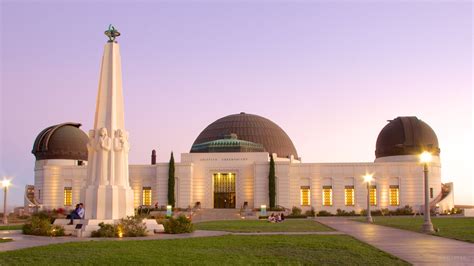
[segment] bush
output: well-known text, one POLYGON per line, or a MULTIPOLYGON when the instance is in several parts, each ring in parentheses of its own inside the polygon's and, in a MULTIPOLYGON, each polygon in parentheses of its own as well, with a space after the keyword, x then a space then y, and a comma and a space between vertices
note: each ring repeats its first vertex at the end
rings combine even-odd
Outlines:
POLYGON ((317 216, 332 216, 332 213, 329 212, 324 210, 322 210, 318 212, 317 216))
POLYGON ((306 216, 313 217, 315 216, 315 212, 314 207, 311 207, 311 210, 306 211, 305 214, 306 216))
POLYGON ((285 216, 285 219, 292 219, 303 218, 307 218, 307 215, 301 215, 303 214, 295 215, 291 214, 287 216, 285 216))
POLYGON ((302 211, 301 209, 295 206, 292 208, 292 210, 291 215, 296 216, 301 215, 302 211))
POLYGON ((133 237, 146 236, 146 225, 143 223, 141 218, 137 216, 129 216, 126 218, 121 218, 117 224, 108 224, 100 223, 99 226, 100 227, 97 231, 93 231, 91 234, 92 237, 133 237))
POLYGON ((414 213, 412 207, 408 205, 406 205, 402 208, 397 208, 395 211, 391 211, 390 214, 393 215, 412 215, 414 213))
POLYGON ((122 233, 122 236, 127 237, 133 237, 146 236, 147 230, 146 225, 142 222, 142 218, 134 216, 129 216, 126 218, 122 218, 117 225, 117 227, 118 233, 122 233))
POLYGON ((23 225, 22 232, 23 230, 23 234, 31 235, 48 236, 64 236, 64 228, 60 226, 54 225, 51 224, 50 217, 41 213, 37 213, 39 214, 34 214, 29 222, 23 225))
POLYGON ((185 215, 181 215, 176 218, 170 217, 169 219, 165 221, 163 225, 164 225, 165 233, 172 234, 190 233, 194 231, 194 227, 190 219, 188 219, 185 215))
POLYGON ((337 209, 336 217, 337 216, 356 216, 356 214, 354 210, 349 212, 345 211, 346 210, 337 209))
POLYGON ((258 219, 261 220, 267 220, 269 216, 267 215, 265 216, 258 216, 258 219))
POLYGON ((110 224, 104 224, 102 221, 99 225, 100 229, 91 233, 91 237, 114 237, 118 236, 118 233, 117 226, 110 224))

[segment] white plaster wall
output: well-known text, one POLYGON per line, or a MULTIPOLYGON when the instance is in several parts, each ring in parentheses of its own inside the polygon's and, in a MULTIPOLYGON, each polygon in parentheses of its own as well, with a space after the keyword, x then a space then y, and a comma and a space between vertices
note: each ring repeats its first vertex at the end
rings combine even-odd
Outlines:
MULTIPOLYGON (((289 208, 294 206, 301 207, 299 187, 309 185, 311 189, 311 205, 316 211, 325 210, 335 213, 337 209, 360 211, 366 208, 366 197, 367 189, 362 177, 366 173, 372 173, 375 178, 373 184, 377 185, 377 206, 373 207, 395 209, 409 204, 417 211, 423 203, 423 167, 417 161, 399 160, 395 162, 357 163, 301 163, 294 160, 283 159, 275 161, 276 179, 276 204, 289 208), (322 206, 322 188, 326 179, 333 185, 333 206, 322 206), (355 206, 345 206, 344 197, 344 188, 352 177, 355 193, 355 206), (388 189, 393 182, 399 184, 400 206, 389 206, 388 189)), ((218 172, 236 172, 236 208, 240 208, 246 200, 253 209, 269 204, 268 189, 269 153, 190 153, 181 155, 182 163, 176 163, 176 206, 183 208, 194 205, 198 200, 203 208, 213 208, 212 174, 218 172)), ((73 205, 85 201, 80 189, 85 185, 87 166, 77 166, 74 160, 46 160, 35 162, 35 197, 46 208, 64 208, 64 186, 73 185, 73 205), (41 189, 41 199, 37 196, 41 189)), ((158 201, 159 205, 167 205, 168 163, 161 163, 154 165, 130 165, 130 184, 134 192, 134 207, 142 205, 142 187, 147 186, 152 187, 152 203, 158 201)), ((429 166, 430 187, 434 189, 433 200, 441 193, 441 165, 435 162, 429 166)), ((304 211, 311 207, 303 207, 304 211)))

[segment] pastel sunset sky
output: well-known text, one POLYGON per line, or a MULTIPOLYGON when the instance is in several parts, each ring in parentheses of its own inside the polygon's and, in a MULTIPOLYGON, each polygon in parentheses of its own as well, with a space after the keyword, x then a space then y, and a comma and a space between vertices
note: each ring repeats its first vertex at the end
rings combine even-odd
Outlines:
POLYGON ((93 124, 100 64, 106 37, 103 33, 112 22, 123 35, 118 39, 121 46, 126 126, 129 132, 132 149, 129 157, 132 164, 149 164, 151 149, 158 149, 158 161, 168 161, 171 150, 177 155, 188 152, 194 140, 207 125, 221 117, 243 111, 269 118, 283 128, 293 141, 303 162, 373 162, 377 135, 390 119, 400 116, 416 116, 429 124, 437 134, 441 150, 443 182, 454 182, 455 204, 474 204, 473 159, 472 37, 473 5, 471 1, 160 1, 101 1, 97 3, 90 1, 63 3, 56 1, 1 1, 1 86, 0 175, 13 177, 13 186, 9 198, 12 205, 23 205, 24 185, 34 183, 34 157, 31 152, 34 139, 41 130, 51 125, 69 121, 82 123, 82 129, 87 132, 93 124))

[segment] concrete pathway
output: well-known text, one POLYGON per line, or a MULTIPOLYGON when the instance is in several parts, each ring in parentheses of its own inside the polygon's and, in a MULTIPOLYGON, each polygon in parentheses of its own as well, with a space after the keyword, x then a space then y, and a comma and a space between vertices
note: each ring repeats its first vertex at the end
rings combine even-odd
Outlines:
POLYGON ((340 217, 317 217, 316 221, 352 236, 362 241, 409 262, 415 265, 474 265, 474 244, 440 237, 423 234, 405 230, 354 221, 340 217))
POLYGON ((162 233, 151 236, 141 237, 113 238, 80 238, 67 236, 61 237, 48 237, 40 236, 24 235, 18 230, 0 230, 0 238, 6 237, 13 239, 13 241, 0 243, 0 252, 5 251, 14 250, 33 247, 72 242, 102 241, 122 241, 145 240, 181 239, 184 238, 207 237, 227 235, 231 233, 228 232, 218 231, 208 231, 198 230, 192 233, 184 234, 166 234, 162 233))

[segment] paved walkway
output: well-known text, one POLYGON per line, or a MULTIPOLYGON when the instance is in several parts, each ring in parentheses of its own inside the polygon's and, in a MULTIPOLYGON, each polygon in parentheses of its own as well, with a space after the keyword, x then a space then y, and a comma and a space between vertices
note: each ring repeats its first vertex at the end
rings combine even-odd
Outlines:
POLYGON ((405 230, 353 221, 346 218, 332 217, 317 217, 316 221, 352 236, 362 241, 411 263, 415 265, 423 265, 427 264, 436 265, 474 265, 474 244, 440 237, 423 234, 405 230))

